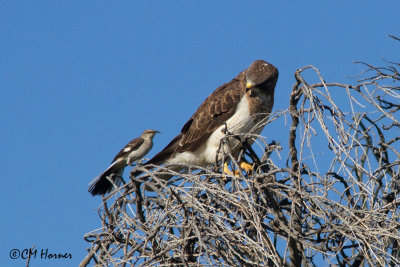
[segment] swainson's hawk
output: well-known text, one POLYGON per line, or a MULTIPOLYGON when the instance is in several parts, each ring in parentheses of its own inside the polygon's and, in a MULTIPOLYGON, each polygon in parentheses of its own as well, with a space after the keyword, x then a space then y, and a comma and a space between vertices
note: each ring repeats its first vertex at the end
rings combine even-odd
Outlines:
MULTIPOLYGON (((261 60, 255 60, 248 68, 237 75, 234 79, 218 88, 210 95, 206 99, 183 127, 180 134, 175 137, 166 147, 152 158, 147 164, 152 164, 159 165, 164 163, 171 164, 187 164, 200 166, 204 166, 215 163, 220 146, 221 140, 226 134, 226 128, 229 133, 238 134, 244 134, 249 133, 260 134, 264 127, 263 125, 258 125, 262 120, 266 119, 272 110, 274 102, 274 91, 278 76, 278 69, 268 62, 261 60)), ((235 156, 240 150, 240 143, 236 138, 231 138, 229 142, 231 150, 235 156)), ((254 142, 254 138, 248 141, 250 145, 254 142)))

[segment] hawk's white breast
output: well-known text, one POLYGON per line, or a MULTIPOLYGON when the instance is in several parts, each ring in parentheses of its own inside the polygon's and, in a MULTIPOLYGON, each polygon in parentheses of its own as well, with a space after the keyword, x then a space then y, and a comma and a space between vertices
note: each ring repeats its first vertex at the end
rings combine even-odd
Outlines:
MULTIPOLYGON (((172 159, 168 160, 168 163, 172 164, 177 163, 184 163, 203 166, 210 164, 215 163, 217 152, 220 147, 221 139, 225 137, 225 125, 222 125, 214 131, 206 142, 193 152, 184 152, 176 154, 172 159)), ((251 132, 255 134, 260 134, 262 130, 262 127, 253 130, 256 124, 250 114, 248 97, 244 96, 239 103, 235 112, 232 117, 227 120, 226 123, 229 133, 238 134, 251 132)), ((230 138, 229 143, 232 150, 240 143, 236 138, 230 138)))

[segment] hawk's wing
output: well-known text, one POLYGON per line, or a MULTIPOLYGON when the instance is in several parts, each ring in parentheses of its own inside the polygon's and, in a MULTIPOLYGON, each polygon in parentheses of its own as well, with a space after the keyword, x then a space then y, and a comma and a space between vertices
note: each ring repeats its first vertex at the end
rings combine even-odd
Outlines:
POLYGON ((194 151, 210 137, 213 132, 227 121, 235 112, 238 104, 245 91, 245 75, 242 71, 238 76, 229 82, 224 84, 218 88, 210 95, 206 99, 200 106, 190 119, 186 123, 183 127, 180 134, 173 139, 165 148, 151 159, 147 164, 161 164, 176 153, 187 151, 194 151))

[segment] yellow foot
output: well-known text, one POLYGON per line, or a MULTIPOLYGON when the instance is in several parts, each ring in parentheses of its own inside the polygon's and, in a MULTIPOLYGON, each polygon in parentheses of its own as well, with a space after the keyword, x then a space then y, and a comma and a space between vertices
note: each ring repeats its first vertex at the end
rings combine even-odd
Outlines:
POLYGON ((223 172, 222 176, 224 181, 225 180, 226 182, 227 178, 225 175, 226 174, 230 175, 234 175, 235 174, 231 171, 230 170, 228 166, 228 164, 226 161, 224 164, 223 172))
POLYGON ((242 168, 245 172, 250 173, 251 170, 252 172, 254 168, 254 164, 250 165, 249 163, 242 161, 240 164, 241 170, 242 168))
POLYGON ((224 168, 223 169, 224 173, 231 175, 233 175, 233 174, 232 170, 231 172, 228 166, 227 162, 224 163, 224 168))
MULTIPOLYGON (((241 170, 237 170, 231 171, 228 167, 228 166, 227 162, 224 163, 224 167, 223 169, 225 174, 232 175, 239 177, 240 175, 241 170)), ((254 168, 254 164, 252 165, 246 162, 242 161, 240 164, 241 169, 245 171, 246 173, 250 173, 254 168)))

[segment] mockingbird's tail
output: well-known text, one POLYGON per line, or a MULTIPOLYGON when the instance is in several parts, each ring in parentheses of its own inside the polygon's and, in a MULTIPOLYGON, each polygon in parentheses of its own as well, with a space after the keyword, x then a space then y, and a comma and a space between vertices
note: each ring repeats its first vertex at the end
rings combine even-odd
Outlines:
POLYGON ((90 184, 91 184, 88 190, 88 192, 92 194, 92 196, 101 195, 103 195, 111 191, 113 187, 113 184, 106 178, 108 177, 118 186, 120 185, 124 168, 120 166, 118 159, 117 161, 113 162, 104 172, 95 178, 94 179, 90 184))

